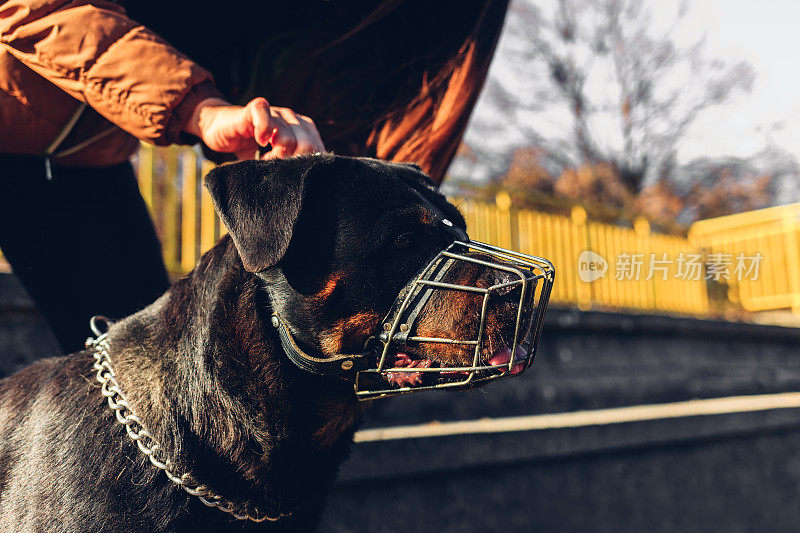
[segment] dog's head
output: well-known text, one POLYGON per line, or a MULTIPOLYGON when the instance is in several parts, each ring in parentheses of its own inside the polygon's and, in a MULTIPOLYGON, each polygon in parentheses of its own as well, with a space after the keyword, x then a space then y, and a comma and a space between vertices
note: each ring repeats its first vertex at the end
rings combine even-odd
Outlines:
MULTIPOLYGON (((432 259, 466 233, 464 217, 437 191, 427 176, 416 166, 325 154, 267 161, 249 161, 218 167, 206 176, 206 184, 247 270, 261 277, 269 291, 273 306, 303 349, 320 357, 364 352, 366 342, 388 327, 384 319, 401 292, 432 259)), ((479 291, 435 290, 420 309, 407 342, 394 345, 384 358, 384 367, 407 369, 401 372, 382 373, 382 379, 393 387, 413 387, 463 379, 460 372, 425 372, 432 367, 505 366, 504 372, 517 373, 524 365, 525 351, 513 345, 520 301, 533 306, 532 294, 522 295, 523 287, 514 284, 492 293, 490 298, 479 291), (474 344, 414 341, 421 338, 474 339, 484 332, 477 353, 474 344)), ((510 273, 482 264, 488 258, 479 252, 464 250, 464 255, 477 261, 458 261, 444 270, 436 283, 487 289, 509 283, 510 273)))

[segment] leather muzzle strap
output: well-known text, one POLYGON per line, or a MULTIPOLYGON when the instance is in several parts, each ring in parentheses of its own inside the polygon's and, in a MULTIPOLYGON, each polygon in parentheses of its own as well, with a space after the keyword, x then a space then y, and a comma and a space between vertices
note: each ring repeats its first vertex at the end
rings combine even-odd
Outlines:
POLYGON ((301 369, 315 374, 329 376, 336 376, 349 381, 354 381, 356 372, 369 368, 370 363, 368 354, 335 355, 330 357, 320 358, 309 355, 298 346, 283 320, 277 312, 272 312, 272 325, 277 329, 283 350, 292 362, 301 369))

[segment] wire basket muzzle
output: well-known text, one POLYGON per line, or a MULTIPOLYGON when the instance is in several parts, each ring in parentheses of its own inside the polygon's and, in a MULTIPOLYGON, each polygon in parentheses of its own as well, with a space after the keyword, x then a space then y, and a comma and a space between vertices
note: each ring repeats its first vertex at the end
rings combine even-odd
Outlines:
POLYGON ((436 255, 403 289, 383 322, 376 368, 357 373, 355 387, 358 398, 367 399, 432 389, 468 387, 491 380, 520 374, 532 364, 538 344, 545 312, 554 278, 554 268, 548 260, 481 243, 456 241, 436 255), (460 310, 465 316, 478 317, 471 331, 450 335, 427 336, 419 333, 420 318, 435 311, 429 308, 434 300, 457 297, 470 308, 460 310), (450 350, 462 354, 460 364, 443 364, 432 360, 408 359, 404 350, 413 347, 418 353, 421 347, 436 351, 450 350), (490 320, 490 314, 496 311, 502 302, 506 350, 494 355, 487 352, 489 337, 498 333, 487 330, 491 322, 496 326, 497 320, 490 320), (466 268, 479 269, 493 281, 480 283, 455 281, 453 273, 466 268))

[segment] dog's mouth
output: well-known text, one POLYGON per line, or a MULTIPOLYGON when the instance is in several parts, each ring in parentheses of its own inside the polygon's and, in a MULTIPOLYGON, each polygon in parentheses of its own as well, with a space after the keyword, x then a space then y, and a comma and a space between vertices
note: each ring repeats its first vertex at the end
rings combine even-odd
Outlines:
MULTIPOLYGON (((517 346, 513 353, 514 357, 514 365, 509 368, 512 358, 512 349, 504 344, 485 360, 484 366, 498 367, 496 369, 474 370, 448 370, 432 371, 428 369, 453 368, 453 367, 431 359, 422 357, 409 350, 399 351, 394 355, 394 361, 391 370, 382 372, 383 378, 396 388, 430 386, 443 383, 452 383, 466 380, 473 371, 480 377, 495 373, 514 375, 523 371, 526 365, 528 353, 523 346, 517 346)), ((465 368, 472 364, 463 364, 465 368)))

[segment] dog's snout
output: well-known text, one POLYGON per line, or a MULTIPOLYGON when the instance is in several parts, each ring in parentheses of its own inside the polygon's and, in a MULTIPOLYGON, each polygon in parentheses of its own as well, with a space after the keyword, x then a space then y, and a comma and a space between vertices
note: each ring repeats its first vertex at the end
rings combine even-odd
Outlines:
POLYGON ((496 292, 500 295, 507 295, 513 292, 518 286, 518 284, 513 283, 520 280, 519 276, 516 276, 509 272, 501 271, 495 273, 494 278, 494 286, 497 287, 496 292))

